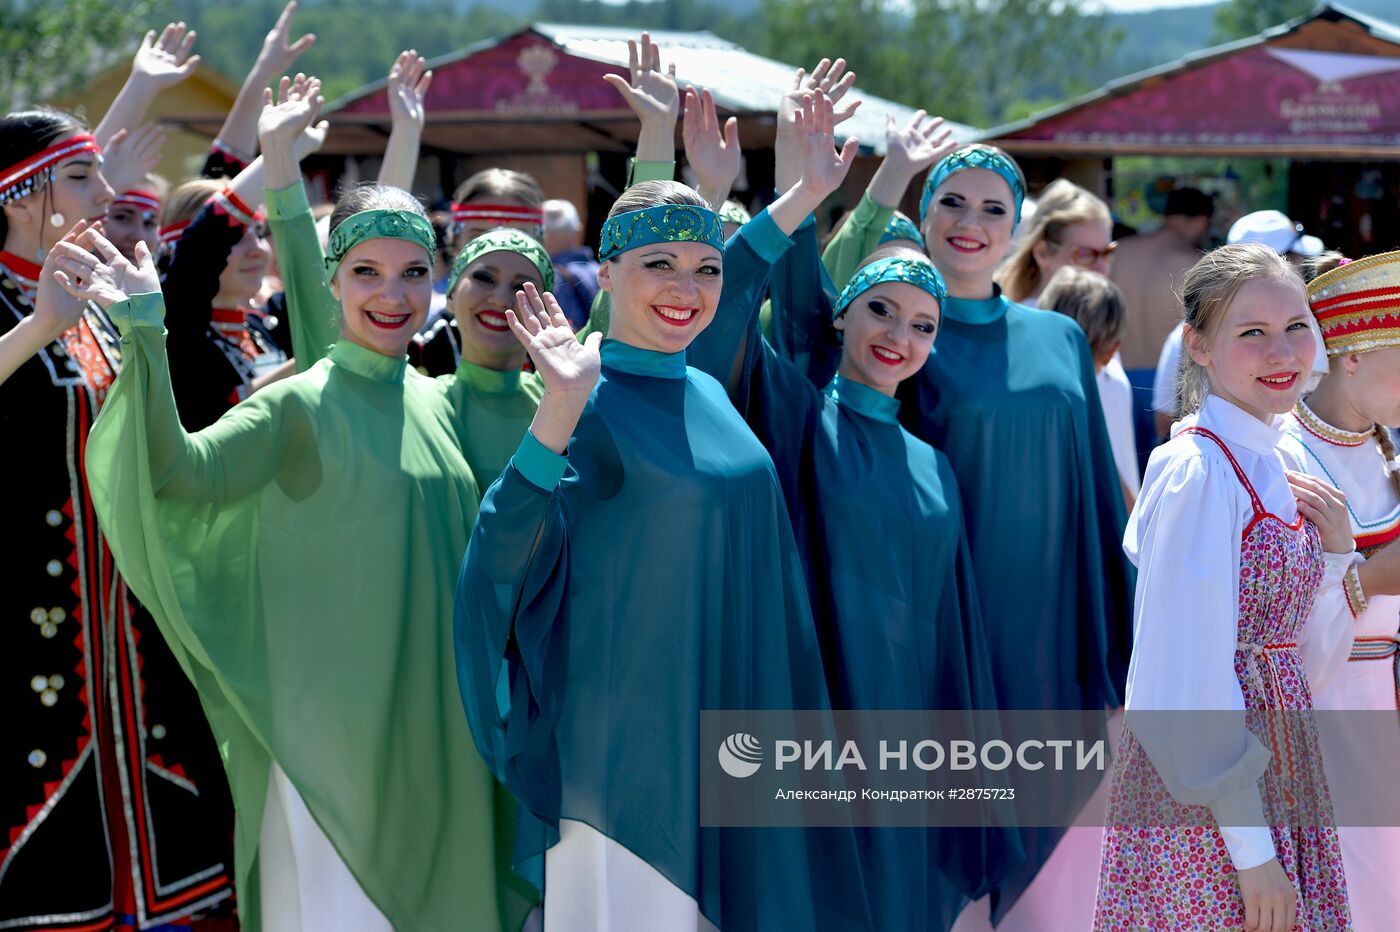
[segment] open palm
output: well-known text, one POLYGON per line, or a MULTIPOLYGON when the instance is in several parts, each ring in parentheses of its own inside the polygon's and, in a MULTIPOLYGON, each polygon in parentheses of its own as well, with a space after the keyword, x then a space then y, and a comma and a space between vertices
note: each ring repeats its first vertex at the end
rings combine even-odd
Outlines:
POLYGON ((105 309, 134 295, 160 291, 160 280, 152 257, 144 242, 138 242, 135 248, 138 264, 129 261, 95 229, 89 228, 71 240, 66 237, 54 247, 51 266, 53 280, 73 297, 93 301, 105 309))
POLYGON ((648 33, 643 31, 640 41, 629 39, 629 80, 618 75, 608 74, 603 77, 621 94, 628 105, 643 122, 667 118, 672 126, 679 115, 680 97, 673 63, 663 72, 658 44, 652 42, 648 33))
POLYGON ((801 184, 806 188, 823 196, 839 188, 854 161, 860 142, 854 137, 848 138, 840 152, 834 148, 834 116, 832 102, 823 92, 818 91, 804 99, 803 107, 797 116, 797 125, 801 135, 802 173, 801 184))
POLYGON ((590 334, 585 343, 580 343, 553 295, 547 292, 542 295, 532 283, 526 283, 523 291, 517 292, 518 310, 507 310, 507 320, 520 343, 525 347, 547 391, 551 394, 581 396, 591 392, 598 379, 601 367, 599 347, 603 336, 599 333, 590 334))
POLYGON ((942 117, 929 118, 925 110, 918 110, 907 125, 901 128, 896 123, 892 114, 887 117, 886 141, 887 145, 887 158, 901 161, 907 165, 911 175, 928 168, 953 151, 958 145, 942 117))
POLYGON ((400 53, 389 72, 387 88, 389 105, 393 119, 422 126, 426 119, 424 99, 432 78, 432 71, 426 69, 426 61, 414 50, 408 50, 400 53))
POLYGON ((157 39, 153 31, 147 32, 133 60, 132 74, 144 76, 155 88, 164 88, 175 85, 189 77, 201 61, 198 55, 190 56, 196 37, 196 32, 186 27, 184 22, 168 24, 157 39))

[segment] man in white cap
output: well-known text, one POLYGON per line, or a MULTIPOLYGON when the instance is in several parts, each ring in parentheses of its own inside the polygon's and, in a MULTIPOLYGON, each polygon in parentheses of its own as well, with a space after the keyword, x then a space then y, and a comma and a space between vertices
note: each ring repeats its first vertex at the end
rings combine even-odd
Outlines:
MULTIPOLYGON (((1308 259, 1322 254, 1325 246, 1319 238, 1303 233, 1303 226, 1277 210, 1260 210, 1241 216, 1231 227, 1227 235, 1228 244, 1256 242, 1269 246, 1299 267, 1308 259)), ((1154 385, 1153 400, 1158 436, 1165 436, 1177 413, 1177 390, 1183 328, 1183 324, 1178 324, 1164 342, 1158 363, 1154 385)), ((1328 371, 1327 356, 1320 331, 1313 320, 1313 330, 1318 349, 1313 368, 1313 383, 1328 371)))

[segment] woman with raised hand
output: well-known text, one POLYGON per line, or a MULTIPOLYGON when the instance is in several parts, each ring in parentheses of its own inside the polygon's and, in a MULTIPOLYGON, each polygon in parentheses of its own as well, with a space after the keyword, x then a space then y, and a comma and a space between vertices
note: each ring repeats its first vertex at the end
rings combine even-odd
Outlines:
MULTIPOLYGON (((899 426, 896 387, 919 372, 934 342, 945 292, 940 275, 921 253, 891 247, 876 252, 834 304, 834 332, 841 337, 839 371, 823 392, 759 334, 759 288, 747 303, 726 300, 722 314, 691 346, 695 365, 729 381, 733 400, 774 460, 802 558, 833 707, 844 709, 991 709, 995 698, 956 481, 946 458, 899 426)), ((969 898, 983 895, 1021 856, 1014 831, 995 832, 880 828, 858 831, 876 928, 947 930, 969 898)), ((763 280, 773 259, 792 246, 790 237, 844 176, 844 165, 834 157, 830 104, 820 92, 806 101, 797 124, 806 128, 800 181, 737 233, 726 248, 726 298, 734 278, 763 280)), ((818 263, 815 238, 808 239, 809 265, 818 263)))
MULTIPOLYGON (((1357 554, 1340 580, 1330 580, 1334 598, 1319 597, 1308 624, 1342 634, 1336 646, 1318 638, 1304 648, 1316 709, 1333 711, 1400 711, 1395 661, 1400 654, 1400 508, 1400 467, 1392 432, 1400 423, 1400 253, 1390 252, 1339 265, 1339 255, 1306 286, 1312 309, 1322 331, 1331 371, 1284 419, 1281 427, 1304 448, 1303 469, 1320 480, 1335 484, 1343 494, 1357 554), (1337 653, 1351 662, 1334 663, 1337 653)), ((1387 799, 1392 773, 1372 761, 1393 758, 1400 745, 1400 726, 1393 714, 1320 716, 1319 737, 1335 799, 1387 799)), ((1400 912, 1400 893, 1392 879, 1392 866, 1400 862, 1400 828, 1392 826, 1348 823, 1337 828, 1356 929, 1386 928, 1400 912)))
POLYGON ((716 316, 724 273, 720 219, 694 190, 670 181, 636 184, 617 201, 602 233, 600 284, 612 297, 610 332, 579 343, 554 299, 528 286, 507 316, 546 386, 540 406, 511 463, 486 494, 459 581, 455 627, 459 678, 472 732, 493 769, 546 831, 522 834, 516 853, 544 884, 545 928, 560 930, 869 928, 851 834, 835 830, 701 828, 698 805, 699 729, 702 709, 822 709, 828 702, 801 570, 773 463, 714 379, 686 366, 686 348, 716 316))
POLYGON ((0 118, 0 207, 0 239, 0 379, 0 431, 8 450, 0 475, 14 492, 0 506, 0 525, 10 537, 12 552, 0 608, 12 622, 0 629, 0 680, 9 717, 0 739, 0 822, 9 834, 0 881, 0 927, 48 927, 56 916, 83 916, 98 926, 128 914, 166 923, 228 902, 232 893, 228 840, 231 815, 223 769, 196 697, 149 615, 131 597, 113 565, 104 523, 94 512, 84 454, 91 426, 124 362, 117 332, 101 308, 70 298, 39 265, 52 262, 59 238, 103 216, 112 197, 96 142, 77 119, 43 108, 0 118))
MULTIPOLYGON (((67 248, 60 283, 108 307, 122 332, 127 366, 87 447, 97 511, 119 530, 113 549, 193 679, 223 747, 238 812, 237 876, 246 925, 276 929, 489 929, 501 926, 494 871, 492 781, 468 735, 456 693, 449 629, 451 586, 478 503, 477 485, 458 445, 445 392, 407 366, 407 344, 428 311, 433 233, 419 202, 398 189, 369 185, 348 191, 336 206, 324 269, 340 302, 340 339, 311 369, 257 392, 204 431, 184 431, 167 375, 158 280, 147 253, 135 267, 94 234, 67 248)), ((304 122, 313 105, 304 88, 267 107, 266 123, 304 122)))

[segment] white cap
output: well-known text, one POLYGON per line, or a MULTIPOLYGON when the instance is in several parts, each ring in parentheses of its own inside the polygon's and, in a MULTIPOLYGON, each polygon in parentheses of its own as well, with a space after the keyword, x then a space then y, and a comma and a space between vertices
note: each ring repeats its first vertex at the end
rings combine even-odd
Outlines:
POLYGON ((1317 237, 1304 235, 1301 226, 1279 210, 1263 210, 1247 214, 1239 218, 1231 227, 1227 235, 1228 244, 1255 242, 1271 247, 1280 254, 1293 253, 1308 257, 1320 255, 1323 250, 1323 243, 1317 237))

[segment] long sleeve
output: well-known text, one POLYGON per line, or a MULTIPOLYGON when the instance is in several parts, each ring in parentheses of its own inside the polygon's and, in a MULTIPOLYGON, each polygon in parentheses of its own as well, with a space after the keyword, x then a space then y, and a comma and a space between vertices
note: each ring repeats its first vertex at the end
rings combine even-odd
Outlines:
POLYGON ((1228 463, 1201 455, 1179 454, 1155 463, 1129 525, 1125 546, 1139 566, 1134 649, 1128 675, 1126 725, 1143 746, 1169 792, 1182 804, 1211 806, 1237 870, 1260 865, 1275 855, 1269 830, 1265 825, 1257 781, 1267 766, 1271 754, 1245 726, 1244 699, 1234 667, 1237 639, 1240 559, 1239 544, 1243 523, 1238 497, 1244 494, 1228 463), (1159 710, 1212 712, 1209 728, 1201 728, 1198 716, 1157 714, 1159 710), (1221 712, 1238 712, 1237 721, 1221 712))
POLYGON ((285 287, 287 309, 297 370, 302 373, 326 354, 327 347, 336 341, 339 332, 340 306, 330 290, 326 272, 325 257, 303 184, 299 182, 291 187, 266 192, 268 219, 285 287))
POLYGON ((1352 565, 1364 562, 1364 558, 1357 550, 1346 554, 1326 553, 1324 575, 1307 621, 1303 629, 1299 644, 1311 690, 1316 693, 1324 688, 1348 661, 1356 634, 1356 615, 1346 592, 1345 574, 1352 565))
POLYGON ((840 361, 841 347, 831 323, 831 313, 839 294, 822 261, 817 239, 815 217, 810 215, 792 235, 794 245, 774 265, 769 287, 769 301, 763 310, 768 322, 764 332, 777 354, 791 361, 818 387, 824 387, 835 373, 840 361))
POLYGON ((841 289, 847 284, 864 259, 876 249, 886 226, 894 213, 893 208, 882 207, 871 199, 868 194, 863 194, 861 200, 848 218, 830 240, 822 256, 822 260, 836 288, 841 289))
POLYGON ((160 294, 141 294, 108 309, 122 336, 124 367, 118 382, 121 391, 104 406, 103 415, 108 421, 129 420, 128 429, 145 438, 153 494, 160 498, 217 503, 239 498, 272 480, 277 474, 288 435, 284 420, 270 404, 251 404, 236 407, 208 429, 190 435, 182 428, 166 362, 163 301, 160 294))
POLYGON ((558 771, 540 772, 539 761, 552 759, 547 747, 558 712, 558 690, 546 672, 553 639, 563 615, 569 579, 569 541, 560 481, 574 481, 565 457, 554 454, 527 432, 509 466, 485 493, 458 580, 454 617, 454 638, 459 688, 471 731, 488 766, 532 811, 550 810, 542 800, 559 789, 558 771))
POLYGON ((758 315, 773 266, 792 247, 793 241, 777 227, 765 209, 739 229, 726 244, 724 252, 724 279, 722 293, 712 321, 687 348, 687 364, 716 377, 734 399, 739 388, 746 350, 758 337, 758 315))

